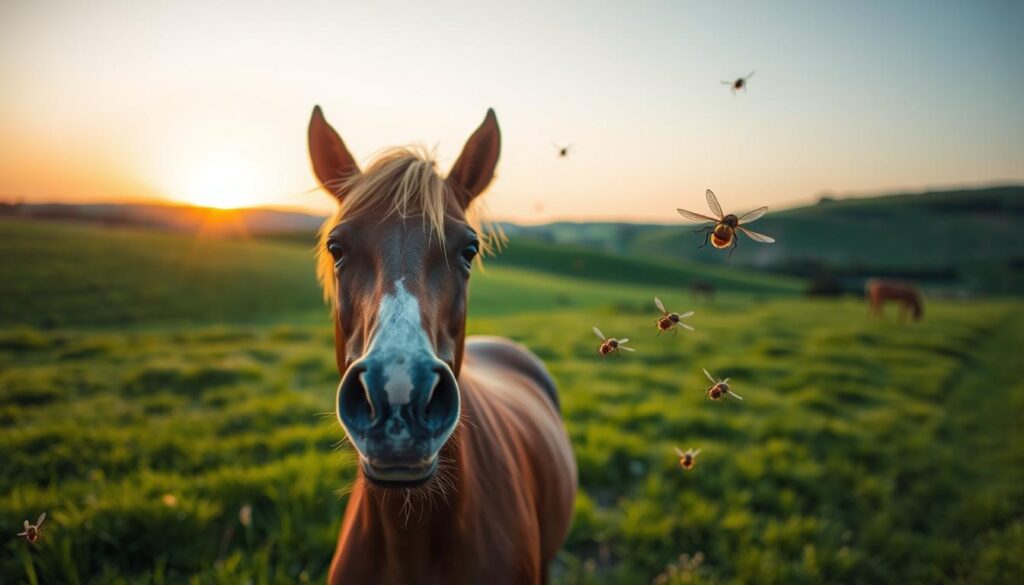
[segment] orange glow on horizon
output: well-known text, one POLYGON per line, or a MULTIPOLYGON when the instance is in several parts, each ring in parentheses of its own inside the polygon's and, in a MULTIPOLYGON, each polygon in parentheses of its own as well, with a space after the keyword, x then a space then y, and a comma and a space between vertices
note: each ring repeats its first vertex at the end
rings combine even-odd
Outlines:
POLYGON ((215 208, 200 210, 202 220, 196 238, 221 237, 226 236, 230 237, 249 238, 249 232, 239 213, 235 209, 215 208))

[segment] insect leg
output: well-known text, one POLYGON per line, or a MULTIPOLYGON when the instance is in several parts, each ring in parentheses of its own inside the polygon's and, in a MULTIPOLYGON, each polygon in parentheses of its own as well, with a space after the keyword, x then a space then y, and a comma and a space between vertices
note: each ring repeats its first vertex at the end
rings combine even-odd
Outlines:
MULTIPOLYGON (((706 232, 705 242, 700 246, 699 245, 698 249, 705 247, 708 244, 710 236, 713 232, 713 228, 705 228, 706 232)), ((705 230, 700 230, 703 231, 705 230)))
POLYGON ((738 238, 736 234, 733 234, 733 245, 730 250, 728 257, 730 260, 733 253, 738 246, 738 238))

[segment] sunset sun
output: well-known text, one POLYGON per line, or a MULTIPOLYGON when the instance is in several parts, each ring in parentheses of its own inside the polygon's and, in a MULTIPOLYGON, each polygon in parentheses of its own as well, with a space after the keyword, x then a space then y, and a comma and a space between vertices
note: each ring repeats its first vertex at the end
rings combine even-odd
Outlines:
POLYGON ((186 169, 182 169, 177 179, 181 183, 170 190, 171 197, 182 202, 198 206, 222 209, 232 209, 257 205, 255 179, 257 170, 244 160, 228 158, 211 158, 200 159, 186 169))

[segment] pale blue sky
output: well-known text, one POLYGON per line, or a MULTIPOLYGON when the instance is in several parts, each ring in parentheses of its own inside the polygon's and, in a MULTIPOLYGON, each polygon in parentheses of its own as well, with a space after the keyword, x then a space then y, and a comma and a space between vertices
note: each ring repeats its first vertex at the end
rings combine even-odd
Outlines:
POLYGON ((305 127, 311 107, 318 102, 360 161, 386 146, 417 141, 436 146, 443 166, 449 165, 488 107, 495 107, 506 140, 498 178, 487 199, 497 217, 533 222, 564 218, 675 221, 674 207, 702 208, 704 188, 714 188, 727 210, 766 204, 776 207, 810 201, 822 192, 855 193, 1024 180, 1024 2, 690 2, 318 2, 294 7, 272 2, 33 2, 6 0, 0 7, 0 197, 21 196, 34 200, 125 200, 135 197, 264 204, 322 210, 331 205, 324 194, 301 192, 315 185, 306 158, 305 127), (734 96, 720 82, 753 71, 748 92, 734 96), (576 144, 570 159, 557 160, 551 141, 576 144))

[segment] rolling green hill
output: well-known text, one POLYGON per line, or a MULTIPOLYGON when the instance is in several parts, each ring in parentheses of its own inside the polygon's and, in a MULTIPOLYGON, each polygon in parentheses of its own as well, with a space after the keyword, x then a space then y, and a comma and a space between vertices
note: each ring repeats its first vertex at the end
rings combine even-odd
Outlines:
POLYGON ((0 219, 0 295, 5 300, 0 309, 0 324, 31 324, 51 327, 81 325, 125 325, 152 322, 260 321, 274 315, 304 312, 323 306, 316 286, 311 253, 299 247, 263 242, 205 238, 124 228, 108 229, 95 225, 0 219))
MULTIPOLYGON (((733 261, 740 265, 774 265, 808 258, 832 265, 863 265, 879 267, 941 267, 984 259, 994 260, 1024 257, 1024 238, 1019 236, 1024 224, 1024 188, 1003 187, 984 190, 954 191, 842 200, 823 200, 816 205, 768 214, 752 226, 777 238, 777 244, 760 245, 744 240, 733 261)), ((632 250, 669 257, 706 259, 704 253, 684 244, 702 240, 683 228, 652 230, 633 241, 632 250)), ((703 213, 702 200, 691 204, 703 213)))
MULTIPOLYGON (((724 290, 786 291, 801 288, 797 281, 757 279, 751 271, 830 282, 849 291, 859 292, 866 277, 891 276, 919 281, 931 293, 965 296, 992 294, 1024 294, 1024 201, 1024 186, 1008 186, 844 199, 823 197, 819 204, 787 210, 773 210, 753 227, 777 238, 777 244, 760 245, 741 237, 739 249, 730 261, 725 252, 698 248, 704 238, 680 218, 674 225, 637 224, 609 222, 580 223, 558 222, 537 226, 503 225, 514 241, 509 253, 494 263, 590 279, 622 280, 679 286, 691 281, 696 273, 707 274, 724 290), (709 266, 729 267, 724 271, 708 270, 709 266)), ((149 205, 0 205, 0 216, 49 217, 111 225, 145 227, 190 234, 214 234, 226 238, 254 237, 311 246, 319 218, 304 214, 258 209, 221 211, 198 208, 149 205), (218 215, 218 221, 208 221, 211 214, 218 215)), ((706 213, 703 195, 697 193, 677 205, 706 213)), ((670 208, 667 217, 677 218, 670 208)))
MULTIPOLYGON (((517 230, 522 236, 558 243, 584 243, 597 249, 615 250, 640 257, 719 266, 730 266, 807 277, 829 275, 845 280, 849 289, 858 291, 864 278, 876 275, 890 275, 917 280, 932 290, 975 294, 1024 294, 1024 187, 1010 186, 838 200, 826 198, 816 205, 769 213, 752 226, 778 239, 776 244, 762 245, 743 238, 731 260, 722 252, 708 248, 698 249, 704 237, 693 232, 695 226, 682 221, 672 226, 617 224, 553 224, 517 230)), ((707 212, 702 194, 677 204, 698 212, 707 212)))
POLYGON ((524 238, 513 241, 493 259, 488 261, 488 266, 510 266, 596 281, 656 285, 685 289, 694 280, 712 281, 719 290, 764 294, 796 294, 803 291, 803 283, 798 279, 767 275, 725 267, 714 267, 686 261, 672 261, 657 257, 650 259, 638 255, 630 256, 593 250, 573 245, 554 245, 524 238))
MULTIPOLYGON (((8 219, 0 219, 0 298, 0 325, 23 324, 50 327, 93 325, 136 325, 148 323, 257 322, 280 321, 283 317, 321 323, 326 311, 315 279, 312 252, 308 246, 285 242, 200 237, 195 235, 145 231, 137 228, 104 228, 96 225, 8 219)), ((471 311, 480 315, 622 305, 649 305, 652 295, 683 291, 694 277, 714 281, 722 291, 762 295, 795 294, 801 290, 797 280, 709 268, 705 269, 514 240, 507 250, 474 273, 471 288, 471 311)))

